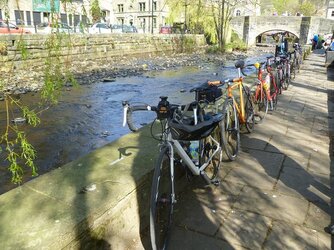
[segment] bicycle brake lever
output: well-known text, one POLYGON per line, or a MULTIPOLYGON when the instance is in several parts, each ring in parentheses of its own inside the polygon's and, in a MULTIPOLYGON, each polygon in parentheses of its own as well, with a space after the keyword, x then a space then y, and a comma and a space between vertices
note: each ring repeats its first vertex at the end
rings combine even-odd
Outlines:
POLYGON ((122 105, 124 106, 123 111, 123 127, 127 126, 126 125, 127 119, 126 121, 126 117, 128 110, 129 106, 127 103, 126 105, 122 105))

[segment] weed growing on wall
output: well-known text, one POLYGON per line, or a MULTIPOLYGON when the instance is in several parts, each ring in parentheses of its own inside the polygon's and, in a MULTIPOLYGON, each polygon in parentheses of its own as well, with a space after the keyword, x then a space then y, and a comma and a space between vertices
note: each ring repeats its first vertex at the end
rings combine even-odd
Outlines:
MULTIPOLYGON (((41 80, 44 84, 41 90, 41 99, 40 106, 36 107, 29 107, 29 105, 24 105, 19 98, 10 91, 12 84, 16 66, 14 59, 9 67, 9 75, 6 79, 0 78, 0 97, 3 101, 5 109, 5 127, 4 131, 0 131, 0 153, 6 155, 6 165, 11 173, 13 183, 20 184, 25 173, 29 171, 32 176, 36 176, 38 171, 34 162, 38 154, 29 140, 23 128, 22 123, 33 127, 37 126, 41 123, 40 116, 44 106, 57 103, 61 90, 65 83, 77 84, 73 75, 70 71, 70 60, 69 55, 72 48, 71 38, 71 34, 62 34, 57 32, 49 34, 43 47, 47 50, 48 56, 45 62, 44 74, 41 80)), ((28 67, 30 57, 27 43, 24 38, 25 34, 21 34, 19 39, 15 39, 14 49, 15 53, 13 57, 19 60, 28 67)), ((4 42, 0 42, 0 56, 7 56, 8 52, 8 43, 4 42)), ((8 5, 8 1, 1 0, 0 5, 2 9, 9 11, 8 5)), ((52 22, 58 23, 56 16, 55 8, 52 8, 51 18, 52 22)), ((5 17, 8 23, 9 16, 8 13, 5 17)), ((16 1, 19 8, 19 1, 16 1)))

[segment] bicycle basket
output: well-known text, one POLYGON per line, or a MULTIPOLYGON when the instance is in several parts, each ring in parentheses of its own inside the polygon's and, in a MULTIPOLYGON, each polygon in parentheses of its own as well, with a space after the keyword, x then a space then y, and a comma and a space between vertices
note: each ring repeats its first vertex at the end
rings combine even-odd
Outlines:
POLYGON ((213 115, 206 115, 206 119, 204 121, 197 123, 199 124, 194 125, 193 120, 188 118, 180 120, 174 119, 169 120, 169 125, 171 133, 173 139, 178 140, 183 140, 187 141, 192 140, 199 140, 208 136, 216 127, 221 120, 222 118, 222 114, 217 114, 213 115))
POLYGON ((200 87, 196 89, 196 101, 203 101, 214 102, 220 98, 221 98, 222 94, 222 90, 216 86, 209 86, 207 85, 209 84, 205 83, 206 86, 200 87))

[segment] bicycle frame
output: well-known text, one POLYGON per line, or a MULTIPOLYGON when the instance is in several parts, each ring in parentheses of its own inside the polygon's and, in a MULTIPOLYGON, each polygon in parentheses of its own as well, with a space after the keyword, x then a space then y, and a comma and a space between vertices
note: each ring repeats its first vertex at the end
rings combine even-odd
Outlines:
MULTIPOLYGON (((212 155, 208 158, 206 162, 201 165, 202 166, 197 167, 192 160, 178 140, 173 139, 171 134, 169 131, 168 133, 164 135, 163 142, 161 147, 167 147, 169 148, 170 156, 170 170, 172 186, 172 202, 175 203, 176 201, 175 197, 174 176, 174 165, 175 157, 174 159, 175 152, 183 161, 188 168, 192 173, 193 174, 198 176, 201 175, 205 178, 205 174, 204 170, 207 166, 208 168, 209 163, 216 154, 222 151, 222 149, 219 142, 215 140, 215 139, 211 137, 211 138, 214 142, 217 148, 215 150, 212 155)), ((168 132, 167 123, 165 128, 168 132)))
POLYGON ((238 77, 240 78, 233 79, 233 83, 228 83, 227 92, 227 96, 232 99, 235 106, 239 115, 239 119, 240 123, 245 124, 246 122, 245 111, 243 93, 244 88, 243 83, 243 79, 242 77, 238 77), (236 101, 233 95, 233 92, 231 92, 235 89, 239 89, 240 99, 240 104, 236 101))

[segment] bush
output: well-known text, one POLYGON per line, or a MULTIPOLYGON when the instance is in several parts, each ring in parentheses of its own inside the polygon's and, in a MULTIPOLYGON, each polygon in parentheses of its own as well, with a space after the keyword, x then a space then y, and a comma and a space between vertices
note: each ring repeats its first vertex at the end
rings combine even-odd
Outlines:
POLYGON ((233 32, 232 31, 231 38, 231 43, 226 44, 224 49, 227 50, 231 50, 247 51, 247 47, 246 43, 243 42, 242 39, 240 39, 237 33, 233 32))
POLYGON ((0 55, 7 55, 8 51, 7 53, 7 46, 4 42, 0 42, 0 55))
POLYGON ((240 41, 234 41, 225 45, 224 49, 227 50, 231 50, 231 48, 233 52, 235 50, 242 51, 247 51, 247 47, 246 43, 242 42, 244 41, 238 40, 240 41))
POLYGON ((217 53, 221 52, 219 46, 217 45, 213 45, 209 46, 206 50, 206 53, 217 53))

